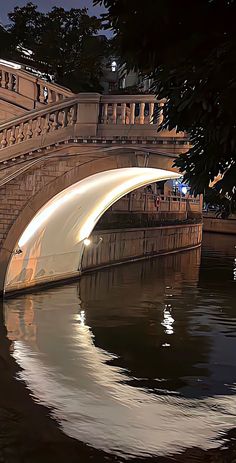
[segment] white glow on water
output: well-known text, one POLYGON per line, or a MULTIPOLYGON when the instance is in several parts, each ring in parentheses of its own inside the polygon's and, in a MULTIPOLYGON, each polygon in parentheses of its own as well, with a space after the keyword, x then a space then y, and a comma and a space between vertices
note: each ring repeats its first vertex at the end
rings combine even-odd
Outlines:
POLYGON ((171 314, 172 308, 171 309, 171 304, 167 304, 164 309, 163 316, 162 326, 165 328, 165 333, 169 335, 171 335, 175 332, 174 331, 173 325, 175 320, 171 314))

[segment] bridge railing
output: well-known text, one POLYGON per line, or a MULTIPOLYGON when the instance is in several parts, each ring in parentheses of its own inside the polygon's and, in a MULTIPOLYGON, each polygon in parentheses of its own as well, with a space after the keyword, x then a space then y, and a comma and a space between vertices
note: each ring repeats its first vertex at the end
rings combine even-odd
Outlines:
POLYGON ((160 132, 156 131, 161 119, 153 119, 152 115, 156 105, 164 105, 163 101, 157 101, 153 95, 136 95, 116 96, 104 96, 94 93, 82 93, 45 106, 40 109, 30 111, 26 114, 0 125, 0 162, 10 158, 16 156, 74 138, 97 138, 101 140, 121 140, 129 138, 134 141, 140 139, 145 142, 149 139, 167 138, 171 144, 175 137, 186 139, 186 134, 166 131, 160 132), (116 114, 116 118, 109 122, 111 112, 116 114))
MULTIPOLYGON (((3 150, 7 148, 15 148, 20 150, 25 144, 25 149, 32 147, 37 143, 37 139, 41 138, 41 143, 38 142, 37 146, 40 147, 40 145, 52 141, 49 139, 52 138, 56 142, 58 138, 55 131, 61 132, 63 139, 66 138, 65 128, 73 127, 76 123, 77 119, 78 101, 75 97, 69 98, 58 103, 36 111, 32 111, 23 116, 17 118, 4 124, 0 125, 0 149, 3 150), (53 136, 46 140, 47 135, 53 135, 53 136), (30 146, 27 142, 31 141, 30 146)), ((68 134, 71 133, 67 129, 68 134)))
POLYGON ((100 116, 100 123, 103 124, 119 125, 117 124, 128 125, 160 125, 163 120, 163 108, 166 100, 157 100, 154 95, 107 95, 101 97, 100 116))
POLYGON ((158 196, 159 199, 157 203, 157 195, 148 193, 140 193, 134 192, 122 198, 118 201, 112 206, 109 211, 116 212, 174 212, 178 213, 191 211, 194 212, 201 212, 201 205, 200 198, 189 197, 187 198, 182 196, 168 195, 169 196, 162 195, 158 196))
POLYGON ((6 66, 0 63, 0 88, 2 93, 7 92, 17 93, 23 100, 18 102, 25 107, 31 109, 44 104, 48 104, 59 101, 68 97, 71 97, 73 94, 70 90, 53 83, 50 83, 26 71, 8 66, 6 66))

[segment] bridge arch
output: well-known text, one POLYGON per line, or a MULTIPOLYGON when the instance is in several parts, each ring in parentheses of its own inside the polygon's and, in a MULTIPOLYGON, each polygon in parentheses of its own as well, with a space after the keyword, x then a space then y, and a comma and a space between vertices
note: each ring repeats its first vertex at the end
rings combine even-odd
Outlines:
POLYGON ((104 212, 115 202, 123 196, 137 188, 158 180, 165 180, 178 177, 177 173, 156 168, 134 167, 124 157, 122 162, 117 160, 117 156, 110 156, 105 166, 101 159, 96 162, 89 162, 83 166, 76 167, 47 185, 44 189, 31 198, 28 203, 19 214, 17 219, 9 231, 0 254, 2 276, 6 290, 20 288, 55 280, 65 279, 81 270, 81 263, 85 244, 84 240, 89 237, 95 225, 104 212))

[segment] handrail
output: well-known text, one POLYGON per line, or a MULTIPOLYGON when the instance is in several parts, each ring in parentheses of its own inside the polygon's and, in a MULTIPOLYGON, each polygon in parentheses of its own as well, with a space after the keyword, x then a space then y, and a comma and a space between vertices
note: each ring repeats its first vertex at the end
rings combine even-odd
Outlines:
POLYGON ((153 95, 138 94, 140 95, 104 95, 101 99, 100 121, 102 124, 115 125, 121 124, 124 125, 137 125, 135 124, 144 125, 155 124, 160 125, 163 120, 163 108, 166 101, 165 99, 159 100, 153 95))
MULTIPOLYGON (((76 97, 69 98, 54 104, 49 105, 45 108, 32 111, 21 117, 19 117, 0 126, 0 150, 21 144, 26 141, 36 141, 38 137, 47 135, 49 133, 51 134, 60 129, 65 129, 69 126, 73 126, 77 123, 78 101, 78 96, 76 97)), ((54 136, 56 142, 58 138, 54 136)), ((64 133, 64 140, 66 137, 64 133)))
POLYGON ((57 84, 52 83, 45 80, 26 71, 21 69, 17 69, 7 65, 0 63, 0 89, 11 91, 20 95, 39 104, 49 104, 71 96, 74 94, 70 90, 57 84))
POLYGON ((110 209, 110 211, 115 212, 158 212, 163 212, 186 213, 193 208, 196 211, 200 210, 201 204, 199 199, 191 197, 186 198, 173 195, 159 195, 152 193, 137 192, 133 192, 122 198, 113 205, 110 209), (159 197, 159 201, 157 203, 157 197, 159 197))
MULTIPOLYGON (((149 137, 154 138, 166 137, 166 132, 162 133, 157 131, 163 116, 160 111, 158 117, 153 116, 156 106, 163 106, 163 100, 158 101, 153 95, 124 95, 121 100, 120 95, 103 96, 97 93, 81 93, 40 107, 0 125, 0 151, 7 150, 0 160, 5 161, 5 153, 7 159, 32 151, 39 146, 39 137, 41 137, 40 148, 76 137, 90 138, 94 137, 112 139, 119 137, 143 138, 149 137), (124 131, 124 126, 128 127, 128 131, 124 131)), ((171 134, 171 139, 176 135, 171 134)))
POLYGON ((36 109, 29 111, 24 115, 13 119, 2 124, 0 124, 0 133, 4 130, 9 129, 21 123, 25 123, 29 121, 38 117, 46 116, 46 115, 58 110, 64 109, 72 105, 73 104, 77 104, 78 102, 78 95, 76 96, 71 96, 71 97, 64 100, 61 100, 58 102, 53 103, 49 106, 43 107, 39 109, 36 109))
MULTIPOLYGON (((37 137, 42 134, 59 130, 68 126, 72 126, 79 122, 86 131, 86 125, 88 128, 88 137, 91 134, 90 129, 92 124, 96 128, 99 124, 105 127, 108 121, 102 121, 100 116, 103 103, 109 108, 110 103, 116 110, 116 121, 112 121, 117 125, 127 124, 127 120, 123 119, 124 109, 128 118, 128 110, 135 107, 137 99, 140 101, 140 96, 126 95, 123 99, 126 103, 119 104, 120 98, 113 96, 105 98, 99 94, 93 93, 82 93, 65 99, 58 102, 52 103, 41 109, 33 110, 22 116, 0 125, 0 148, 2 149, 22 142, 37 137), (80 114, 80 120, 78 120, 79 108, 81 109, 80 114), (122 105, 122 111, 120 115, 119 111, 122 105), (107 101, 107 103, 102 102, 107 101)), ((144 111, 146 104, 153 109, 155 104, 160 104, 154 96, 146 95, 142 95, 142 102, 138 103, 139 109, 135 117, 129 120, 130 125, 135 125, 140 127, 142 125, 158 124, 159 121, 152 122, 149 115, 146 119, 144 111)))

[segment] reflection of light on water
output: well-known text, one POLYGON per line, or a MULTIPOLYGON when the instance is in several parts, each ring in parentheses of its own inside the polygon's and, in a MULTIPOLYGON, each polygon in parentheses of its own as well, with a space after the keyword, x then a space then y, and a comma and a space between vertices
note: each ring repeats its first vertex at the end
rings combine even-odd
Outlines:
POLYGON ((174 319, 171 314, 172 309, 171 304, 167 304, 164 309, 163 316, 163 321, 161 322, 162 326, 164 326, 166 335, 167 334, 170 335, 174 333, 173 325, 175 320, 174 319))
POLYGON ((85 312, 86 311, 82 310, 81 311, 78 315, 78 320, 82 326, 85 326, 86 320, 85 312))
MULTIPOLYGON (((76 322, 70 339, 73 339, 73 359, 67 356, 67 363, 75 361, 76 367, 73 374, 76 381, 68 381, 57 366, 45 362, 45 357, 34 351, 24 341, 14 341, 15 350, 12 354, 22 369, 18 377, 26 383, 36 401, 50 408, 53 416, 66 434, 95 447, 117 455, 128 456, 164 455, 180 451, 184 447, 197 445, 203 448, 217 447, 220 443, 215 438, 218 433, 229 429, 234 425, 235 417, 233 412, 235 407, 235 396, 229 396, 211 397, 203 400, 185 399, 175 394, 167 399, 162 395, 147 394, 142 388, 134 388, 125 383, 127 379, 124 371, 107 363, 112 359, 112 355, 105 351, 96 347, 93 342, 93 335, 89 327, 76 322), (220 413, 215 412, 216 406, 220 413), (79 373, 76 380, 76 372, 79 373)), ((66 342, 69 338, 62 338, 67 353, 66 342)))
POLYGON ((234 260, 234 264, 233 275, 234 281, 236 281, 236 257, 234 260))

